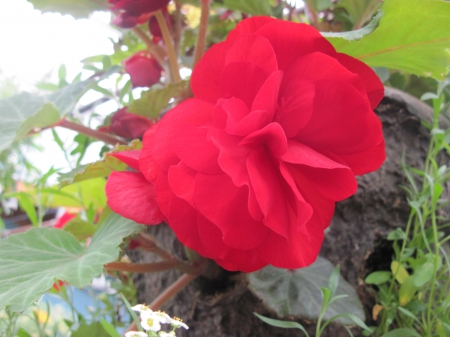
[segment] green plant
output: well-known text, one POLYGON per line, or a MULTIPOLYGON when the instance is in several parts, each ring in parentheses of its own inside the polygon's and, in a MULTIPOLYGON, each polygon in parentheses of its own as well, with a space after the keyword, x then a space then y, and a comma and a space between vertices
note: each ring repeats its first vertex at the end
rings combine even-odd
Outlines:
MULTIPOLYGON (((345 317, 351 320, 352 322, 370 333, 372 330, 359 318, 355 315, 350 313, 344 313, 335 315, 328 319, 323 318, 331 304, 348 296, 344 294, 339 295, 335 295, 339 283, 340 267, 336 266, 330 276, 327 287, 321 287, 322 303, 320 313, 317 320, 315 332, 315 337, 320 337, 328 325, 342 317, 345 317)), ((261 320, 270 325, 283 328, 295 328, 299 329, 308 337, 310 336, 304 327, 300 324, 296 322, 278 320, 265 317, 258 314, 254 313, 261 320)), ((353 335, 347 326, 343 325, 351 337, 353 335)))
POLYGON ((431 123, 422 122, 430 131, 430 143, 423 169, 408 167, 404 162, 403 169, 410 185, 405 188, 408 193, 408 200, 411 210, 405 230, 398 228, 389 234, 387 239, 393 241, 394 254, 390 271, 376 271, 367 276, 366 283, 377 286, 379 303, 375 309, 375 314, 380 310, 380 323, 375 332, 375 336, 389 337, 394 336, 447 336, 450 332, 450 282, 449 277, 450 265, 447 242, 450 238, 446 231, 450 224, 443 214, 443 209, 450 201, 444 192, 450 176, 449 168, 442 163, 442 152, 450 153, 450 129, 440 128, 441 112, 447 108, 444 92, 450 81, 444 81, 438 87, 437 94, 431 93, 423 94, 422 99, 432 99, 434 112, 431 123))

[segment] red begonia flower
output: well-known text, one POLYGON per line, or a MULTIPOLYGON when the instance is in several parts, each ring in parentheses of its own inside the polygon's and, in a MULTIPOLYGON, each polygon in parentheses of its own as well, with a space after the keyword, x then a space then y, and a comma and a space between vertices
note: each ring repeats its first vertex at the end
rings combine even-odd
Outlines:
POLYGON ((113 21, 114 24, 122 28, 132 28, 138 24, 142 24, 146 22, 150 17, 150 13, 161 9, 165 9, 170 1, 171 0, 108 0, 109 3, 113 5, 112 9, 122 11, 113 21))
POLYGON ((262 17, 254 17, 241 22, 225 41, 217 44, 208 50, 193 72, 191 86, 195 97, 184 102, 166 114, 159 123, 145 133, 139 160, 139 172, 117 172, 109 179, 107 187, 108 203, 114 211, 147 224, 157 224, 153 207, 157 203, 162 216, 183 244, 227 269, 250 272, 268 265, 292 269, 306 266, 315 261, 334 211, 335 202, 347 198, 357 191, 355 176, 376 170, 386 158, 381 123, 373 111, 383 96, 383 86, 373 71, 360 61, 336 52, 332 45, 311 26, 262 17))
POLYGON ((75 218, 76 218, 77 215, 66 212, 57 220, 53 227, 56 228, 62 229, 69 221, 75 218))
POLYGON ((154 123, 154 121, 144 117, 134 114, 128 112, 126 107, 115 112, 111 119, 109 126, 99 128, 100 131, 112 133, 121 137, 130 139, 141 138, 145 131, 149 129, 154 123))
POLYGON ((140 52, 125 60, 124 66, 125 70, 130 76, 133 87, 149 87, 159 82, 161 77, 162 68, 158 61, 153 58, 149 55, 144 52, 140 52))

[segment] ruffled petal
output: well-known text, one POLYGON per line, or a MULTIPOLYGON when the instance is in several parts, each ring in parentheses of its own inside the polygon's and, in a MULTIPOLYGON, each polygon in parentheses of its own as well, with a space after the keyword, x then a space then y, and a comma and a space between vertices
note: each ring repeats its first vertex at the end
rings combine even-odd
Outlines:
POLYGON ((255 34, 267 38, 270 42, 274 50, 277 57, 279 71, 280 70, 286 71, 293 62, 303 55, 315 52, 321 52, 325 54, 332 55, 336 53, 334 48, 316 29, 309 25, 305 24, 295 23, 286 21, 275 20, 266 24, 256 31, 255 34))
POLYGON ((256 96, 252 104, 251 110, 266 110, 270 116, 270 120, 272 120, 277 108, 278 104, 278 96, 280 88, 281 83, 283 78, 283 72, 277 71, 270 75, 270 76, 263 85, 256 96))
POLYGON ((254 63, 248 62, 233 62, 226 65, 223 70, 220 77, 221 87, 223 93, 223 97, 236 97, 244 101, 248 108, 251 108, 253 102, 257 94, 261 87, 270 75, 270 73, 254 63))
POLYGON ((113 153, 108 153, 109 156, 112 156, 118 159, 137 171, 139 171, 139 159, 141 152, 141 150, 133 150, 129 151, 125 151, 113 153))
POLYGON ((191 77, 190 84, 195 97, 215 104, 219 99, 224 97, 220 83, 220 75, 225 64, 226 53, 228 48, 228 43, 218 43, 209 48, 205 53, 194 69, 191 77))
POLYGON ((283 87, 280 93, 281 106, 274 120, 281 125, 285 133, 288 138, 294 137, 298 132, 302 128, 308 123, 311 118, 313 112, 315 92, 315 86, 312 82, 296 77, 283 81, 283 87))
POLYGON ((337 154, 348 154, 360 152, 379 144, 382 139, 382 126, 380 121, 371 108, 367 99, 362 97, 354 86, 345 82, 326 80, 321 80, 316 82, 316 93, 314 103, 314 112, 308 124, 300 130, 295 139, 304 144, 312 148, 322 148, 337 154))
POLYGON ((256 198, 264 216, 263 221, 264 225, 276 233, 286 238, 289 238, 290 228, 298 228, 306 223, 310 218, 312 213, 310 207, 303 200, 299 200, 293 192, 289 189, 281 175, 277 171, 279 170, 277 166, 267 154, 263 151, 256 151, 252 152, 247 161, 247 166, 252 188, 254 190, 256 198), (300 210, 297 207, 300 203, 303 204, 300 210))
POLYGON ((115 212, 138 223, 149 225, 155 225, 160 223, 165 219, 160 210, 155 198, 154 186, 146 180, 142 174, 137 172, 113 172, 109 177, 106 186, 106 193, 108 197, 107 205, 115 212))
POLYGON ((229 177, 225 174, 211 175, 207 175, 200 173, 196 176, 194 196, 196 206, 200 213, 222 230, 223 240, 226 245, 236 249, 245 250, 253 249, 261 244, 268 234, 269 230, 259 222, 254 220, 250 215, 247 208, 248 194, 248 188, 244 187, 239 188, 234 185, 229 177))
POLYGON ((285 153, 287 149, 287 139, 283 129, 278 123, 271 123, 263 128, 252 133, 243 139, 239 144, 242 145, 248 144, 263 145, 267 146, 267 147, 273 155, 277 156, 281 155, 285 153))
POLYGON ((268 40, 260 36, 247 34, 239 37, 228 50, 226 56, 225 65, 235 62, 248 62, 256 65, 270 74, 278 70, 277 60, 273 48, 268 40))
POLYGON ((182 127, 194 127, 211 124, 214 105, 208 102, 194 98, 185 101, 173 109, 164 116, 158 124, 156 131, 150 129, 154 134, 150 133, 148 136, 144 135, 143 149, 140 160, 140 169, 146 177, 151 178, 155 163, 162 169, 167 171, 170 166, 178 164, 180 160, 172 148, 172 143, 177 131, 182 127))
POLYGON ((188 125, 182 125, 176 133, 177 136, 173 138, 172 144, 172 148, 183 163, 195 170, 200 172, 212 174, 220 173, 222 172, 217 161, 219 155, 219 151, 212 141, 207 140, 208 129, 206 128, 191 127, 188 125))
POLYGON ((358 74, 363 82, 365 86, 366 92, 369 100, 371 104, 372 109, 376 108, 384 96, 384 87, 382 83, 379 79, 375 72, 368 66, 364 63, 350 56, 341 53, 337 53, 334 57, 345 67, 352 72, 358 74))
POLYGON ((357 183, 352 170, 348 167, 338 163, 306 146, 294 141, 288 141, 288 149, 286 153, 279 158, 286 162, 297 165, 292 166, 292 169, 298 170, 304 174, 305 176, 315 187, 319 191, 326 197, 335 201, 339 201, 349 197, 355 193, 357 189, 357 183))
POLYGON ((194 198, 195 178, 198 173, 185 165, 185 164, 181 163, 178 165, 174 165, 169 168, 168 175, 168 180, 170 187, 175 195, 180 198, 188 202, 191 206, 195 208, 194 198))
POLYGON ((241 36, 247 34, 252 34, 265 25, 272 22, 277 20, 266 16, 256 16, 249 18, 238 23, 235 29, 230 32, 225 42, 233 42, 241 36))

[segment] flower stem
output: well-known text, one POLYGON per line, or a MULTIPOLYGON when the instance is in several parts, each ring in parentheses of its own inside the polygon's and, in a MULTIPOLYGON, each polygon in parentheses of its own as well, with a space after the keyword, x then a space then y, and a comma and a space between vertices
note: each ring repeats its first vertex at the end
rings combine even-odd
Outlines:
POLYGON ((201 14, 200 21, 199 30, 195 51, 192 67, 193 70, 195 66, 198 63, 202 56, 203 56, 206 44, 207 32, 209 18, 210 4, 210 0, 201 0, 201 14))
POLYGON ((114 145, 119 144, 125 145, 129 143, 121 138, 106 133, 91 129, 80 124, 74 123, 69 121, 64 118, 53 126, 57 126, 69 129, 88 136, 102 141, 108 144, 114 145))
POLYGON ((137 263, 115 262, 109 263, 104 265, 105 269, 109 271, 120 271, 140 273, 157 272, 172 269, 178 265, 178 261, 174 260, 169 261, 165 261, 152 263, 137 263))
POLYGON ((165 303, 183 289, 200 274, 184 274, 176 281, 166 289, 150 304, 149 303, 149 308, 153 310, 157 310, 165 303))
POLYGON ((175 52, 178 58, 179 55, 182 32, 182 20, 183 20, 181 11, 182 5, 179 1, 175 1, 175 4, 176 8, 174 18, 175 16, 174 32, 173 36, 175 52))
POLYGON ((160 65, 164 67, 164 60, 166 56, 166 53, 163 48, 162 48, 154 43, 153 42, 145 32, 141 29, 137 27, 133 27, 135 28, 132 28, 133 32, 145 43, 148 49, 148 50, 160 64, 160 65))
POLYGON ((319 23, 317 13, 315 10, 312 0, 305 0, 305 11, 310 21, 310 24, 317 29, 319 28, 319 23))
POLYGON ((178 64, 173 42, 165 19, 163 14, 161 10, 155 12, 156 18, 160 27, 164 42, 165 43, 169 60, 170 74, 173 82, 180 82, 181 78, 179 72, 178 64))

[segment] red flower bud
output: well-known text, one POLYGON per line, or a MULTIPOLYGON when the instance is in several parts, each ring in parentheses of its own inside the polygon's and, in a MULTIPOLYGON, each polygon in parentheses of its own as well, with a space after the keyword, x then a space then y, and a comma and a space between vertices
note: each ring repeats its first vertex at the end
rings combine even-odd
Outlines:
POLYGON ((122 10, 131 14, 135 16, 139 16, 142 14, 152 12, 166 7, 171 0, 108 0, 109 4, 113 4, 112 10, 122 10))
POLYGON ((127 112, 126 108, 122 108, 113 115, 111 119, 111 125, 107 127, 99 129, 102 131, 112 133, 125 138, 133 139, 142 137, 145 131, 155 123, 151 120, 141 116, 133 114, 127 112))
POLYGON ((162 68, 158 62, 150 56, 143 52, 139 52, 131 57, 125 61, 125 70, 130 76, 133 87, 149 87, 156 83, 158 83, 160 80, 162 68))

